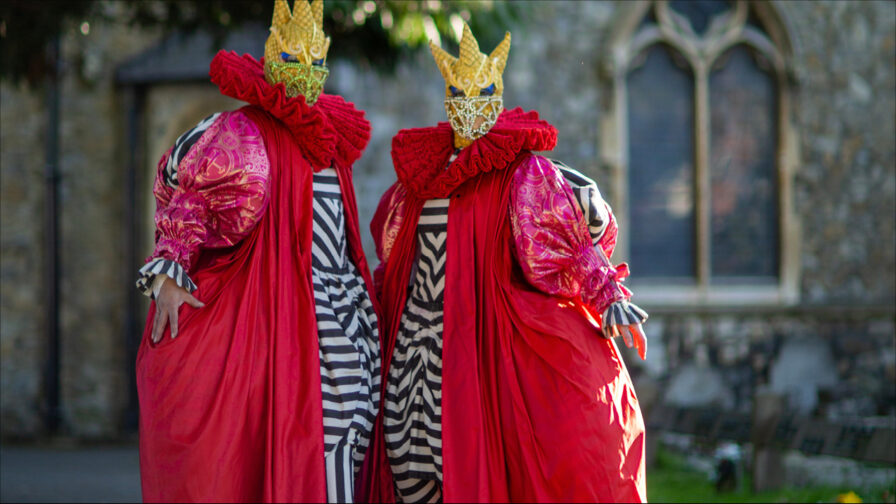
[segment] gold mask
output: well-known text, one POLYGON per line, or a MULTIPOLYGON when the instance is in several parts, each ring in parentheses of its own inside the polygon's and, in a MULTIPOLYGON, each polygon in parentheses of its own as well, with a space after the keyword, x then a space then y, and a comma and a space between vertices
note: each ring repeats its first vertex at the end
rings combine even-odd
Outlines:
POLYGON ((309 4, 307 0, 295 0, 293 11, 291 13, 286 0, 275 0, 273 17, 270 29, 271 33, 265 44, 265 59, 264 72, 267 82, 273 85, 284 83, 287 96, 294 97, 302 94, 309 105, 314 104, 322 91, 324 83, 329 73, 325 65, 330 39, 323 33, 323 0, 314 0, 309 4))
POLYGON ((494 125, 503 108, 503 84, 502 75, 505 68, 510 46, 511 35, 508 31, 501 43, 487 56, 479 52, 479 46, 468 25, 464 23, 463 33, 460 44, 460 55, 455 58, 430 41, 430 47, 435 60, 446 83, 446 112, 454 132, 455 146, 462 148, 468 146, 476 139, 486 134, 494 125))

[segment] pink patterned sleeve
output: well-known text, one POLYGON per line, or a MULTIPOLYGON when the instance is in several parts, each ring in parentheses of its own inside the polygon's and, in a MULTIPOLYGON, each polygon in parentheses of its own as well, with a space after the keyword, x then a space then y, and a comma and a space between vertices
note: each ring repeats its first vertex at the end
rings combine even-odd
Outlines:
POLYGON ((375 244, 377 256, 380 262, 374 271, 374 283, 378 294, 380 293, 386 263, 405 217, 407 191, 400 182, 395 182, 383 195, 371 223, 370 228, 375 244))
MULTIPOLYGON (((579 297, 587 305, 602 314, 612 303, 630 299, 631 293, 619 284, 626 270, 612 265, 603 253, 608 247, 612 252, 612 245, 605 248, 598 238, 602 250, 595 247, 581 208, 568 184, 558 169, 548 159, 533 155, 519 167, 514 176, 511 200, 511 220, 515 241, 517 258, 525 276, 532 285, 545 293, 567 298, 579 297)), ((605 230, 600 238, 608 237, 605 230)), ((611 241, 615 243, 615 232, 611 241)))
POLYGON ((601 235, 595 241, 596 241, 595 245, 599 246, 607 258, 611 258, 616 247, 618 232, 618 228, 616 219, 608 203, 602 201, 606 211, 608 221, 601 235))
POLYGON ((172 188, 164 181, 162 168, 171 154, 170 150, 162 159, 154 189, 157 201, 155 250, 142 269, 138 287, 146 293, 156 274, 165 274, 175 279, 179 285, 193 291, 196 287, 186 275, 190 269, 200 249, 232 246, 248 235, 260 219, 267 207, 269 196, 270 168, 263 141, 258 128, 240 111, 220 113, 181 160, 176 170, 177 186, 172 188))

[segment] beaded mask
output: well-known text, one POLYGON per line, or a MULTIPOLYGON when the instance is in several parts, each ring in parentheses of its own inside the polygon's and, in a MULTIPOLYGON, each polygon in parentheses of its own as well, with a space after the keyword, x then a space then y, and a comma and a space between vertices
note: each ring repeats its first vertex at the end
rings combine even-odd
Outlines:
POLYGON ((464 23, 463 33, 460 44, 460 55, 455 58, 430 41, 430 48, 441 73, 446 82, 446 93, 445 106, 447 115, 454 132, 455 146, 462 148, 468 146, 476 139, 486 134, 494 125, 503 108, 503 85, 502 76, 509 52, 511 35, 508 31, 500 44, 487 56, 479 52, 479 46, 468 25, 464 23))
POLYGON ((309 4, 307 0, 295 0, 293 11, 291 13, 286 0, 275 0, 273 17, 270 29, 271 33, 265 44, 265 59, 264 72, 267 82, 272 85, 283 82, 287 95, 291 97, 303 95, 308 105, 313 105, 319 96, 329 72, 325 65, 326 55, 331 41, 322 31, 323 13, 323 0, 314 0, 309 4))

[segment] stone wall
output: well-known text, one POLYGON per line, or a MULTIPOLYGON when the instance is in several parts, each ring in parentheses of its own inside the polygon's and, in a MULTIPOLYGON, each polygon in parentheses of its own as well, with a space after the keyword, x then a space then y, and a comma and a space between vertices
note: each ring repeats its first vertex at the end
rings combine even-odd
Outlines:
POLYGON ((44 150, 40 140, 45 134, 43 95, 3 83, 0 87, 0 142, 2 146, 0 180, 0 269, 0 348, 2 393, 0 397, 0 419, 4 433, 10 432, 31 435, 40 429, 41 373, 44 355, 43 335, 45 314, 40 280, 43 272, 42 251, 44 184, 44 150))
POLYGON ((794 43, 794 63, 797 82, 796 123, 801 139, 801 161, 795 182, 795 207, 802 221, 803 234, 801 280, 802 301, 806 303, 883 304, 892 307, 896 301, 896 233, 893 216, 896 211, 896 126, 896 98, 894 56, 896 49, 896 4, 889 2, 781 2, 777 4, 789 25, 794 43))
POLYGON ((801 416, 815 416, 831 420, 841 420, 853 417, 896 416, 896 347, 893 336, 895 331, 892 313, 824 313, 813 310, 715 315, 655 313, 646 326, 650 336, 649 360, 642 363, 630 349, 623 352, 638 386, 642 381, 650 390, 650 397, 642 397, 642 402, 661 401, 667 405, 679 407, 715 407, 749 413, 754 395, 758 390, 769 390, 787 396, 788 411, 801 416))
MULTIPOLYGON (((896 169, 894 67, 896 4, 885 2, 776 2, 793 42, 796 95, 794 123, 800 137, 800 159, 792 195, 805 239, 800 249, 800 299, 797 307, 676 312, 667 307, 651 306, 649 360, 644 363, 623 351, 644 401, 661 399, 676 405, 714 404, 735 410, 748 409, 753 392, 766 385, 788 394, 793 408, 834 418, 845 415, 893 415, 896 352, 894 348, 896 169)), ((73 28, 62 41, 69 66, 64 80, 61 137, 62 402, 66 432, 82 437, 117 436, 127 391, 123 343, 124 297, 140 264, 124 264, 125 98, 113 84, 114 66, 155 43, 159 35, 110 24, 94 24, 86 37, 73 28)), ((0 413, 3 437, 41 434, 42 369, 45 350, 43 300, 43 173, 46 112, 43 93, 0 84, 0 130, 2 177, 0 192, 0 362, 3 368, 0 413)), ((552 155, 596 178, 608 200, 615 196, 599 161, 600 113, 610 90, 599 74, 607 38, 625 3, 589 2, 530 2, 526 21, 511 27, 513 42, 505 78, 505 106, 536 110, 559 129, 559 143, 552 155)), ((344 96, 365 111, 373 126, 372 140, 354 170, 363 238, 371 267, 377 264, 367 226, 383 191, 395 180, 390 157, 391 137, 401 128, 426 126, 445 119, 441 98, 444 84, 427 50, 410 55, 389 75, 347 61, 332 61, 327 90, 344 96)), ((138 175, 141 243, 137 254, 142 258, 151 251, 153 201, 148 193, 157 160, 177 136, 208 113, 238 106, 207 83, 151 85, 146 94, 144 171, 138 175)))
MULTIPOLYGON (((86 36, 72 25, 62 38, 63 66, 59 136, 60 358, 60 372, 63 433, 84 438, 106 437, 117 434, 127 393, 123 344, 124 293, 131 283, 123 260, 124 202, 123 190, 125 146, 123 105, 112 81, 116 65, 154 41, 159 34, 134 31, 122 26, 94 23, 86 36)), ((44 290, 45 188, 43 175, 47 124, 45 92, 3 83, 0 87, 2 134, 2 237, 0 241, 2 268, 2 333, 0 339, 2 354, 2 388, 0 413, 3 437, 35 436, 43 431, 44 393, 43 367, 46 351, 44 290)))

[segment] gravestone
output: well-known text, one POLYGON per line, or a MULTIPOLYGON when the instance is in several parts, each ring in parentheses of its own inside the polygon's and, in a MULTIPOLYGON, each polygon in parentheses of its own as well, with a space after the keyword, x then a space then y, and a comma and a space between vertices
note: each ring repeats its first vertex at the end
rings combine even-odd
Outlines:
POLYGON ((843 427, 823 420, 811 419, 807 419, 802 424, 797 435, 794 440, 792 447, 808 455, 819 455, 823 454, 828 455, 830 450, 829 446, 835 445, 837 440, 843 427))
POLYGON ((873 435, 874 431, 871 427, 859 425, 844 426, 835 442, 831 444, 829 452, 831 455, 850 458, 859 459, 863 458, 867 450, 873 435))
POLYGON ((753 492, 759 492, 779 489, 784 484, 784 467, 782 449, 771 442, 775 436, 778 423, 785 410, 787 399, 785 395, 771 391, 764 390, 758 392, 754 397, 751 438, 754 447, 753 464, 753 492))
POLYGON ((879 462, 892 464, 896 463, 896 429, 892 428, 876 428, 873 434, 866 450, 862 458, 867 461, 872 462, 879 462))

